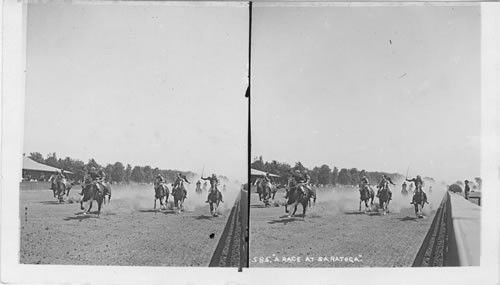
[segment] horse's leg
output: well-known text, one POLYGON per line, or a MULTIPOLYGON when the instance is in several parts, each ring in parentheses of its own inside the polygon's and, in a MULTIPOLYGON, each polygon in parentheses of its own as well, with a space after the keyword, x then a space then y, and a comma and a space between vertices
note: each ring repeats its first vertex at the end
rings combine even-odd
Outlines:
MULTIPOLYGON (((156 202, 157 198, 155 196, 154 201, 154 211, 156 208, 156 202)), ((161 200, 160 201, 161 203, 161 200)))
POLYGON ((361 211, 361 207, 362 201, 360 198, 359 205, 359 213, 361 211))

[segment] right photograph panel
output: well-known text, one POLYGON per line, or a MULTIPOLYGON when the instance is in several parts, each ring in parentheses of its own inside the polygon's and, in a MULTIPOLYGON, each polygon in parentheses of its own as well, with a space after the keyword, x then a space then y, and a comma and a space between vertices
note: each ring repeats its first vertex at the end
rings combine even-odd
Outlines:
POLYGON ((441 4, 324 4, 320 5, 255 3, 253 8, 252 41, 252 123, 249 266, 254 267, 400 267, 423 266, 479 266, 481 195, 480 150, 481 113, 480 64, 480 4, 453 5, 441 4))

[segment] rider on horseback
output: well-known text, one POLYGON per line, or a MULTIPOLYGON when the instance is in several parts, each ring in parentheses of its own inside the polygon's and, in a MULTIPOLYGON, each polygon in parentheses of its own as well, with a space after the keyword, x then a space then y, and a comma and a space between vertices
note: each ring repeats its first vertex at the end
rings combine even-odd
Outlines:
POLYGON ((197 192, 201 192, 202 191, 201 187, 201 183, 199 179, 196 184, 196 190, 197 192))
POLYGON ((185 187, 181 184, 184 182, 191 183, 187 180, 186 176, 179 172, 178 172, 176 176, 176 178, 173 184, 172 196, 173 195, 175 195, 177 188, 181 187, 182 185, 182 189, 184 192, 185 198, 187 198, 187 191, 185 187))
MULTIPOLYGON (((91 181, 91 183, 95 183, 94 182, 100 185, 101 185, 102 188, 104 188, 103 182, 104 178, 104 174, 105 175, 102 169, 98 172, 96 168, 95 167, 91 167, 87 175, 90 177, 91 181)), ((82 192, 81 190, 80 195, 84 195, 83 191, 85 188, 86 187, 82 187, 82 192)))
MULTIPOLYGON (((292 175, 293 180, 294 180, 296 185, 292 188, 296 188, 301 189, 301 190, 305 196, 307 193, 306 191, 312 192, 308 184, 310 183, 310 178, 309 174, 305 171, 302 173, 297 169, 292 175)), ((288 198, 288 196, 289 192, 287 191, 284 198, 288 198)))
POLYGON ((415 185, 415 190, 412 198, 412 202, 409 204, 414 204, 416 195, 421 193, 424 195, 425 203, 428 203, 427 200, 425 192, 423 190, 423 180, 422 180, 420 175, 417 175, 417 177, 412 179, 406 179, 406 181, 411 182, 413 182, 415 185))
POLYGON ((359 190, 361 192, 364 188, 369 186, 369 181, 367 177, 365 176, 364 175, 361 179, 361 181, 360 186, 361 186, 359 190))
MULTIPOLYGON (((377 192, 376 197, 379 197, 380 191, 382 189, 389 185, 387 184, 389 183, 393 185, 396 185, 392 182, 391 178, 384 174, 377 187, 378 188, 377 192)), ((389 193, 389 197, 393 196, 391 190, 387 187, 387 189, 389 193)))
POLYGON ((211 177, 207 177, 205 178, 201 177, 201 179, 209 181, 211 186, 210 190, 208 192, 207 200, 204 202, 207 203, 209 202, 210 193, 211 195, 212 191, 216 191, 220 193, 221 197, 221 202, 224 202, 222 196, 222 192, 221 194, 217 187, 217 186, 219 183, 219 181, 216 175, 214 174, 213 173, 211 177))
POLYGON ((155 188, 156 188, 160 185, 162 184, 160 183, 165 183, 166 181, 163 176, 159 173, 156 177, 154 183, 155 188))
POLYGON ((50 183, 50 189, 54 191, 54 197, 56 197, 57 182, 59 175, 59 171, 56 170, 50 177, 48 180, 48 181, 52 183, 50 183))

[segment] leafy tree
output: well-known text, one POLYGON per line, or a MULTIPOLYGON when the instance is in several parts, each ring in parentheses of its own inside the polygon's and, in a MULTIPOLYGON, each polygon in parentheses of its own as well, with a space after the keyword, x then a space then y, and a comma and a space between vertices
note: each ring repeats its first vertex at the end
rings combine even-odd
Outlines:
POLYGON ((96 159, 91 158, 88 162, 86 166, 87 170, 89 170, 93 167, 97 168, 95 169, 99 169, 102 167, 94 160, 96 159))
POLYGON ((339 171, 337 167, 334 167, 333 171, 332 172, 332 185, 335 186, 336 186, 338 178, 339 171))
POLYGON ((107 164, 105 168, 104 167, 104 171, 106 175, 106 179, 109 183, 111 180, 111 176, 113 172, 114 167, 113 166, 112 164, 107 164))
POLYGON ((132 170, 132 168, 130 164, 127 164, 127 166, 125 170, 124 179, 126 183, 129 183, 130 181, 132 170))
POLYGON ((58 158, 57 160, 57 156, 55 152, 51 153, 50 152, 47 156, 47 160, 46 158, 45 163, 46 164, 53 167, 60 168, 58 158))
POLYGON ((119 182, 123 182, 125 175, 125 169, 122 163, 120 162, 115 162, 112 167, 110 175, 111 181, 121 183, 119 182))
POLYGON ((343 168, 339 171, 337 179, 337 183, 341 185, 348 185, 350 182, 350 177, 347 169, 343 168))
POLYGON ((302 172, 307 170, 302 164, 300 161, 298 162, 296 162, 294 168, 293 166, 293 170, 298 170, 302 172))
POLYGON ((144 182, 151 183, 153 180, 153 172, 151 166, 148 165, 143 167, 144 178, 144 182))
POLYGON ((44 159, 42 154, 38 152, 32 152, 28 157, 33 160, 39 163, 45 164, 43 163, 45 163, 45 159, 44 159))
POLYGON ((135 182, 140 183, 144 182, 144 173, 141 167, 140 166, 136 166, 132 169, 130 179, 131 180, 135 182))
POLYGON ((319 168, 318 175, 318 183, 321 184, 326 185, 331 184, 331 170, 329 166, 325 164, 324 164, 319 168))

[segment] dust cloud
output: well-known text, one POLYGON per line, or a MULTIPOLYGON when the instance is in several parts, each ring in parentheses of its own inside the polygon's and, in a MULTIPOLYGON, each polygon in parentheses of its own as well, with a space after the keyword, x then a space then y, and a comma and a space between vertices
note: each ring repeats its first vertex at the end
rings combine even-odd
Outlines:
MULTIPOLYGON (((358 212, 360 197, 358 187, 348 186, 342 186, 338 187, 326 187, 316 188, 317 196, 316 207, 307 211, 316 212, 314 211, 329 215, 334 215, 358 212)), ((432 184, 426 183, 424 187, 429 203, 424 206, 423 213, 426 216, 431 216, 432 212, 438 209, 446 191, 446 187, 439 184, 432 184), (432 187, 432 191, 429 191, 429 187, 432 187)), ((391 187, 392 195, 392 199, 389 205, 389 211, 393 213, 401 213, 401 209, 409 209, 413 212, 413 205, 410 204, 412 199, 413 193, 409 192, 406 197, 401 194, 401 187, 403 180, 399 181, 394 181, 396 185, 391 187)), ((282 192, 277 192, 273 205, 276 206, 282 206, 286 203, 282 192)), ((379 200, 376 196, 373 202, 372 211, 378 211, 379 200)), ((360 209, 363 211, 366 209, 363 202, 360 209)), ((375 193, 377 193, 377 188, 373 186, 375 193)))
MULTIPOLYGON (((112 191, 111 202, 103 205, 103 209, 112 212, 132 212, 153 210, 155 193, 153 184, 112 184, 112 191)), ((187 194, 187 198, 184 202, 184 210, 188 212, 193 211, 198 207, 208 207, 208 203, 205 203, 208 193, 204 190, 200 195, 195 192, 196 187, 195 182, 190 184, 185 183, 187 194)), ((223 196, 224 203, 220 203, 218 211, 220 213, 233 207, 235 200, 239 193, 241 185, 229 182, 221 182, 219 189, 223 196), (226 191, 222 191, 224 183, 226 186, 226 191)), ((81 198, 80 193, 82 187, 76 187, 71 190, 67 203, 79 203, 81 198)), ((167 210, 174 210, 173 196, 169 195, 168 201, 166 207, 167 210)), ((156 210, 160 209, 160 203, 156 200, 156 210)), ((172 191, 172 185, 168 184, 170 194, 172 191)))

